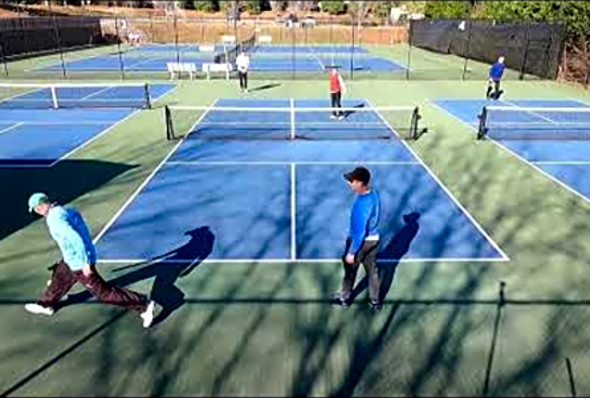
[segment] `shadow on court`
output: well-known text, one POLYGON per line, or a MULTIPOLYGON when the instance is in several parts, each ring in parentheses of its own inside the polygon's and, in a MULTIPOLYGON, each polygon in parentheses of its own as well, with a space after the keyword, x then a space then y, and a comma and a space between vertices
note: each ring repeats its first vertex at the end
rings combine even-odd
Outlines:
MULTIPOLYGON (((346 118, 355 113, 355 111, 351 109, 343 112, 343 116, 346 118)), ((360 109, 365 108, 365 104, 363 103, 364 104, 360 104, 353 106, 353 108, 360 109)))
POLYGON ((268 84, 259 85, 249 89, 250 92, 261 91, 268 90, 274 88, 279 87, 282 85, 279 83, 266 83, 268 84))
MULTIPOLYGON (((122 276, 109 280, 109 284, 117 286, 126 286, 155 277, 149 297, 159 304, 162 308, 154 320, 154 326, 163 321, 184 304, 185 300, 185 293, 175 285, 177 280, 188 275, 212 253, 215 237, 207 225, 184 233, 191 238, 187 243, 175 249, 143 263, 135 264, 115 269, 115 272, 141 267, 122 276)), ((92 297, 89 292, 85 291, 71 296, 61 304, 59 308, 86 301, 92 297)))
POLYGON ((51 168, 43 167, 35 168, 27 167, 0 167, 0 184, 3 192, 0 196, 0 208, 2 208, 2 220, 0 224, 0 240, 21 229, 39 218, 28 212, 27 205, 28 198, 33 192, 40 191, 45 192, 54 200, 62 204, 66 204, 83 195, 98 188, 118 176, 138 166, 132 165, 92 160, 63 160, 51 168))
MULTIPOLYGON (((419 229, 418 221, 420 217, 420 213, 414 212, 402 216, 405 224, 381 249, 377 256, 377 262, 381 284, 380 289, 380 299, 383 301, 391 288, 399 262, 408 252, 412 241, 416 236, 419 229), (386 263, 382 260, 388 260, 386 263)), ((368 287, 368 282, 366 276, 354 287, 351 298, 353 300, 368 287)))

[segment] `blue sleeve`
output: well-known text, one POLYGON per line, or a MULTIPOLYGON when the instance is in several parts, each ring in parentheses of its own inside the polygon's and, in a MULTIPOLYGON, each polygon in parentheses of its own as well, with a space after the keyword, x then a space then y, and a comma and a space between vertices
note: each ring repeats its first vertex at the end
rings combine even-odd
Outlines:
POLYGON ((354 205, 351 217, 351 222, 350 235, 352 241, 349 249, 348 254, 355 254, 360 248, 366 236, 367 223, 371 212, 371 208, 368 202, 364 201, 365 202, 358 202, 354 205))
POLYGON ((495 79, 499 79, 502 77, 504 69, 504 65, 502 64, 496 63, 491 66, 491 67, 489 71, 489 77, 495 79))
POLYGON ((84 240, 76 230, 71 225, 65 212, 60 212, 58 215, 50 217, 47 220, 50 231, 59 246, 65 261, 72 270, 81 270, 85 264, 89 264, 90 260, 88 256, 84 240))

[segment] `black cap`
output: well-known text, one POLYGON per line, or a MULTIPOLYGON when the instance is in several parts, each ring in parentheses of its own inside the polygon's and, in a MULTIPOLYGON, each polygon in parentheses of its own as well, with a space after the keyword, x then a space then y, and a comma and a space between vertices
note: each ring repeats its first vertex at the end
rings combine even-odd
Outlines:
POLYGON ((343 175, 346 180, 350 182, 355 181, 359 181, 363 183, 364 185, 368 185, 371 177, 369 170, 365 167, 359 166, 360 167, 356 167, 353 171, 348 172, 343 175))

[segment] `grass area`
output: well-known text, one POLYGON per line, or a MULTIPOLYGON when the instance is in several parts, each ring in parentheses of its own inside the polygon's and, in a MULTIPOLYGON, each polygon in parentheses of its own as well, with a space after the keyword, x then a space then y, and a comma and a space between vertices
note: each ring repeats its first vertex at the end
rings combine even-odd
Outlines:
MULTIPOLYGON (((349 97, 367 98, 377 105, 418 104, 430 131, 411 146, 512 260, 505 263, 401 263, 381 313, 370 313, 361 299, 346 311, 328 304, 328 297, 338 287, 342 272, 338 264, 203 264, 174 284, 185 296, 186 303, 155 329, 144 331, 135 315, 89 301, 68 307, 50 319, 25 314, 22 305, 38 296, 48 275, 45 269, 59 255, 41 220, 26 213, 26 197, 32 190, 43 189, 81 210, 95 236, 175 145, 166 141, 161 108, 141 111, 51 170, 0 168, 2 231, 0 243, 0 336, 4 342, 0 350, 0 391, 18 395, 361 395, 572 395, 572 379, 578 395, 590 395, 589 337, 585 330, 590 320, 587 263, 590 253, 588 205, 494 145, 475 141, 473 131, 429 103, 435 98, 481 98, 486 81, 365 81, 348 82, 349 97), (499 300, 499 281, 505 282, 504 303, 499 300)), ((217 98, 238 97, 237 81, 184 81, 162 102, 189 105, 207 105, 217 98)), ((513 98, 564 98, 590 101, 590 93, 552 82, 506 81, 506 96, 513 98)), ((247 98, 326 98, 327 83, 315 81, 281 81, 277 87, 250 93, 247 98)), ((99 270, 110 280, 129 272, 102 264, 99 270)), ((150 292, 154 274, 131 285, 135 290, 150 292)), ((251 83, 252 87, 275 82, 261 80, 251 83)))

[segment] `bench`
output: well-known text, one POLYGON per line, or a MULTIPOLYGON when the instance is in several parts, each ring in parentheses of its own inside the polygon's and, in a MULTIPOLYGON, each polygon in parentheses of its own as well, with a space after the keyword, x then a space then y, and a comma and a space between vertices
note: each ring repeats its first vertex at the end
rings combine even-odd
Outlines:
POLYGON ((170 79, 173 80, 177 74, 179 79, 183 73, 187 73, 192 80, 197 72, 197 68, 196 64, 192 63, 185 63, 167 62, 167 69, 170 74, 170 79))
POLYGON ((215 46, 213 45, 200 45, 199 47, 199 51, 202 52, 214 52, 215 50, 215 46))
POLYGON ((209 81, 211 77, 211 73, 224 73, 227 81, 230 77, 230 73, 233 69, 231 63, 204 63, 202 67, 202 71, 206 73, 207 79, 209 81))

